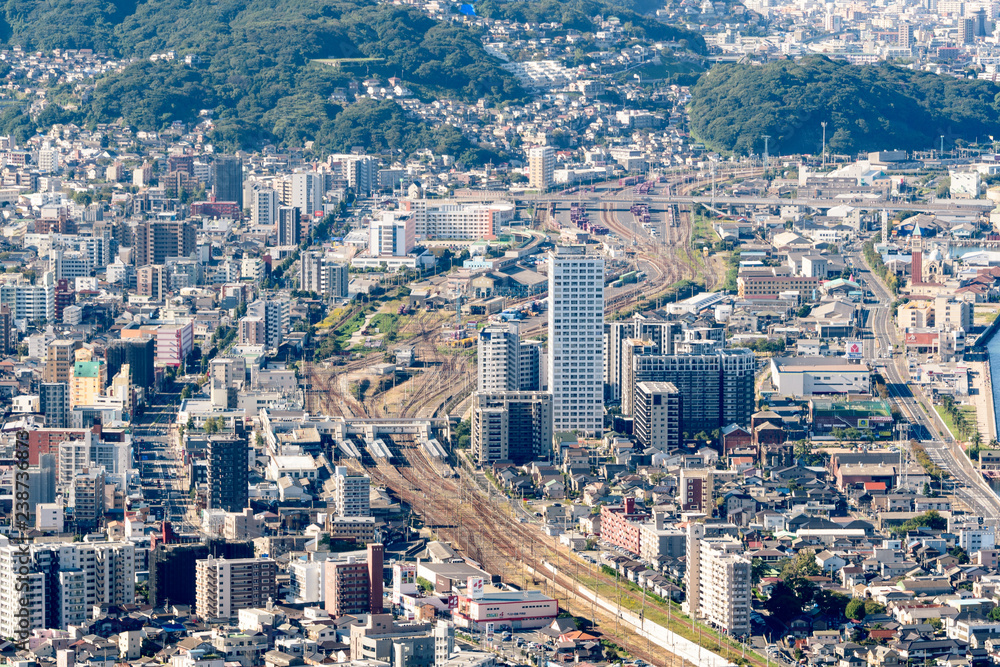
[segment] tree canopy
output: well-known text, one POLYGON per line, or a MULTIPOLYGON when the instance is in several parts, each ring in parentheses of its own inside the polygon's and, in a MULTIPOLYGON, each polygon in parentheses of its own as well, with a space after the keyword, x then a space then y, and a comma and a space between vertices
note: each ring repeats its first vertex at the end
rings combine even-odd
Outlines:
POLYGON ((939 135, 968 139, 1000 133, 1000 87, 992 82, 963 79, 909 70, 887 64, 860 67, 820 56, 810 56, 797 61, 785 60, 759 66, 744 64, 717 64, 692 87, 690 111, 693 132, 698 138, 716 149, 742 154, 759 153, 764 149, 763 135, 770 135, 769 148, 772 154, 821 153, 823 136, 822 122, 827 122, 827 151, 854 154, 860 151, 894 148, 913 150, 938 146, 939 135))
POLYGON ((0 132, 14 132, 23 136, 54 122, 103 123, 123 118, 131 128, 156 131, 175 121, 194 122, 202 110, 210 110, 217 124, 212 141, 225 147, 254 148, 270 143, 299 147, 312 140, 317 150, 350 150, 351 142, 377 128, 376 147, 408 151, 427 140, 434 149, 445 149, 470 161, 495 157, 470 144, 455 128, 431 132, 423 124, 407 119, 395 102, 366 103, 338 122, 342 107, 329 101, 334 91, 358 76, 398 77, 424 100, 442 96, 473 102, 481 99, 496 102, 524 99, 525 94, 514 77, 483 49, 478 28, 466 23, 436 21, 415 9, 363 0, 161 0, 104 2, 96 0, 11 0, 0 8, 0 38, 28 49, 94 48, 137 60, 122 71, 100 78, 91 97, 70 113, 49 104, 48 117, 28 118, 19 108, 0 114, 0 132), (176 59, 151 62, 149 56, 174 50, 176 59), (183 62, 186 55, 198 56, 191 65, 183 62))

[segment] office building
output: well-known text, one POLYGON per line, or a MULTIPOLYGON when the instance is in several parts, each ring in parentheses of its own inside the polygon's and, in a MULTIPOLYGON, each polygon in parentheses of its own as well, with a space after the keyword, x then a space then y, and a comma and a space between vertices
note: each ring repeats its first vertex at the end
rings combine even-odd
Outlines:
POLYGON ((402 209, 414 216, 416 237, 421 240, 436 239, 492 240, 497 238, 500 228, 513 222, 515 208, 512 204, 504 202, 481 204, 457 203, 438 200, 416 199, 404 199, 400 203, 402 209))
POLYGON ((196 249, 196 231, 193 222, 181 220, 146 220, 137 224, 135 228, 133 247, 134 263, 137 268, 150 264, 163 265, 168 258, 192 256, 196 249))
POLYGON ((196 597, 195 613, 204 620, 235 618, 239 609, 245 609, 265 607, 277 597, 277 562, 268 558, 252 558, 236 559, 210 557, 196 561, 195 580, 196 597))
POLYGON ((52 454, 41 454, 38 458, 38 464, 29 466, 28 471, 29 497, 30 510, 33 514, 38 505, 55 503, 56 494, 56 457, 52 454))
POLYGON ((604 260, 599 255, 587 254, 585 246, 559 247, 548 254, 549 304, 547 374, 549 391, 552 395, 553 428, 557 432, 579 431, 583 435, 598 436, 603 432, 604 304, 604 260))
POLYGON ((383 212, 381 219, 373 220, 370 224, 370 231, 369 254, 373 256, 404 256, 410 253, 415 246, 415 224, 412 214, 393 212, 383 212))
POLYGON ((234 202, 239 209, 243 209, 243 171, 241 158, 233 156, 217 156, 212 164, 211 172, 213 196, 216 202, 234 202))
POLYGON ((250 212, 251 210, 251 221, 254 227, 274 227, 278 219, 278 211, 279 201, 277 191, 271 188, 255 187, 251 193, 250 212))
POLYGON ((346 467, 337 466, 333 474, 334 489, 334 512, 339 517, 366 517, 371 516, 369 500, 370 488, 370 477, 366 475, 349 471, 346 467))
POLYGON ((846 394, 867 394, 871 392, 871 372, 866 361, 858 363, 839 357, 804 356, 800 357, 771 357, 771 377, 777 394, 794 397, 804 397, 816 395, 846 394))
POLYGON ((519 465, 547 456, 551 450, 553 441, 553 400, 551 394, 544 392, 473 392, 471 442, 474 460, 484 466, 497 461, 511 461, 519 465))
POLYGON ((548 146, 530 148, 528 152, 529 174, 529 186, 534 189, 545 191, 552 187, 554 182, 555 153, 553 148, 548 146))
POLYGON ((302 241, 302 233, 300 217, 300 209, 296 207, 287 206, 283 206, 278 209, 278 246, 284 246, 299 245, 302 241))
POLYGON ((208 502, 208 509, 220 509, 230 512, 238 512, 247 507, 248 499, 249 455, 247 442, 240 436, 211 436, 208 443, 208 481, 209 485, 208 502))
POLYGON ((751 564, 749 559, 743 555, 745 548, 740 540, 728 534, 720 534, 717 528, 701 523, 690 522, 687 528, 687 566, 685 574, 686 599, 683 604, 684 612, 732 635, 742 635, 750 632, 751 586, 751 564))
POLYGON ((332 256, 328 257, 323 251, 311 250, 300 253, 300 290, 314 292, 323 296, 331 296, 341 298, 348 296, 349 282, 348 265, 336 262, 332 256))
POLYGON ((42 382, 39 389, 39 407, 44 419, 45 428, 68 428, 69 424, 70 402, 69 382, 42 382))
POLYGON ((636 394, 634 432, 639 442, 646 448, 651 447, 664 450, 676 449, 682 444, 680 425, 681 398, 676 386, 668 382, 639 382, 635 387, 636 394))
POLYGON ((197 561, 213 556, 217 558, 234 559, 245 559, 254 557, 253 542, 228 542, 220 540, 210 540, 206 543, 184 544, 159 544, 151 550, 149 557, 149 603, 155 608, 176 604, 194 606, 196 602, 195 574, 197 561))
POLYGON ((960 18, 958 21, 959 43, 965 45, 975 44, 976 35, 976 22, 974 18, 960 18))
POLYGON ((383 585, 384 549, 382 544, 371 543, 367 547, 367 561, 362 561, 350 556, 342 561, 327 560, 325 564, 325 610, 333 616, 364 613, 381 614, 383 610, 383 585))
POLYGON ((140 387, 152 387, 155 377, 155 340, 151 337, 118 339, 111 341, 106 350, 105 356, 106 360, 108 377, 115 377, 124 366, 128 365, 131 384, 140 387))
POLYGON ((369 543, 367 547, 367 555, 368 577, 370 586, 369 593, 369 604, 368 613, 373 614, 382 614, 384 610, 384 545, 380 543, 369 543))

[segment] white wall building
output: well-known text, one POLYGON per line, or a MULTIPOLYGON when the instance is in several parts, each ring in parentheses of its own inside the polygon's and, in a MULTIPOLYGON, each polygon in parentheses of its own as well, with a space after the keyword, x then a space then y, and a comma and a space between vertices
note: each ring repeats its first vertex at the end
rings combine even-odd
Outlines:
POLYGON ((604 308, 604 259, 598 255, 586 253, 585 246, 560 246, 548 254, 549 293, 551 304, 549 309, 547 374, 549 390, 553 397, 553 427, 555 432, 568 432, 578 430, 588 435, 599 436, 603 430, 604 308))
POLYGON ((495 239, 502 225, 509 224, 514 218, 514 205, 504 202, 484 204, 464 204, 438 200, 408 199, 401 202, 402 209, 414 215, 416 237, 420 239, 495 239))

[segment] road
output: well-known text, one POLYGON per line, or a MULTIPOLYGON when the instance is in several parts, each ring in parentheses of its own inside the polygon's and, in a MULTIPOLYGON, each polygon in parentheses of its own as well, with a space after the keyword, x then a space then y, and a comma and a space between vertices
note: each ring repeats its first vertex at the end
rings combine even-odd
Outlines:
POLYGON ((132 422, 137 464, 139 468, 143 497, 153 506, 161 506, 164 519, 171 521, 178 532, 185 532, 199 529, 188 517, 188 510, 191 502, 187 495, 185 474, 183 462, 183 453, 177 443, 177 434, 173 427, 179 405, 179 394, 160 393, 153 395, 143 414, 136 417, 132 422))
POLYGON ((894 298, 880 278, 870 271, 861 252, 847 253, 857 269, 856 275, 874 295, 877 304, 865 306, 869 326, 872 331, 871 345, 866 345, 866 351, 873 349, 869 359, 874 359, 884 378, 891 398, 911 425, 911 437, 919 439, 931 460, 949 473, 953 493, 975 513, 983 517, 985 523, 997 525, 1000 514, 1000 500, 956 444, 945 440, 946 431, 931 403, 919 388, 909 384, 909 372, 906 366, 905 348, 896 353, 895 346, 898 340, 889 309, 894 298))

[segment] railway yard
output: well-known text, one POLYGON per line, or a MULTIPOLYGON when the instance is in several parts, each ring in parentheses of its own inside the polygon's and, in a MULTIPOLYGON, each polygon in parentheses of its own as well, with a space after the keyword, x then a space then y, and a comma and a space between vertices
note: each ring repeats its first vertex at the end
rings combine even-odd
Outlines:
MULTIPOLYGON (((763 666, 766 661, 733 640, 717 636, 680 613, 680 606, 643 594, 544 535, 531 513, 492 488, 490 481, 458 457, 453 459, 437 440, 419 442, 412 436, 393 436, 365 442, 365 451, 342 452, 350 467, 369 473, 374 484, 383 486, 411 508, 434 537, 451 543, 460 553, 517 586, 541 589, 559 601, 560 607, 597 627, 602 638, 651 664, 670 667, 710 663, 686 659, 641 634, 621 616, 626 611, 655 622, 730 660, 740 658, 763 666), (585 589, 599 595, 605 607, 583 594, 585 589)), ((474 348, 448 347, 444 342, 457 337, 472 317, 463 313, 419 310, 401 320, 395 343, 412 347, 418 363, 385 381, 371 371, 387 357, 375 351, 341 364, 307 364, 303 370, 312 385, 308 393, 308 409, 343 418, 451 419, 453 423, 465 415, 476 380, 474 348), (366 390, 375 382, 386 383, 371 391, 366 390)), ((710 289, 718 282, 723 259, 708 256, 692 246, 693 213, 675 205, 662 210, 662 223, 642 225, 651 217, 639 207, 618 211, 607 203, 590 211, 605 229, 629 244, 631 268, 646 275, 632 286, 623 284, 609 290, 606 302, 607 316, 629 311, 638 304, 664 298, 681 280, 699 281, 710 289)), ((687 193, 707 185, 705 180, 684 182, 680 179, 604 193, 604 200, 629 201, 651 191, 687 193)), ((524 323, 521 330, 527 337, 544 333, 544 313, 524 323)), ((534 221, 539 232, 557 233, 558 223, 544 213, 534 221)))

